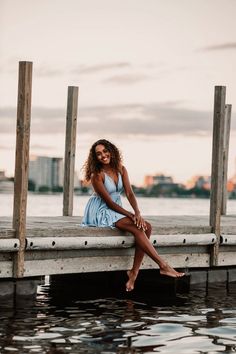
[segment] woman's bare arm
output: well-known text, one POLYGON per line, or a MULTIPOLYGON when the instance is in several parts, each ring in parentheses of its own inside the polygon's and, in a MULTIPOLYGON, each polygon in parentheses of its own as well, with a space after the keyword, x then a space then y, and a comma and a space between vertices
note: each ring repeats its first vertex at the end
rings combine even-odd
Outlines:
POLYGON ((134 217, 134 221, 137 226, 137 227, 141 228, 146 229, 146 226, 145 221, 142 217, 140 213, 140 212, 136 198, 131 185, 129 179, 128 173, 125 167, 123 165, 122 170, 122 176, 123 184, 126 196, 133 209, 135 213, 134 217))

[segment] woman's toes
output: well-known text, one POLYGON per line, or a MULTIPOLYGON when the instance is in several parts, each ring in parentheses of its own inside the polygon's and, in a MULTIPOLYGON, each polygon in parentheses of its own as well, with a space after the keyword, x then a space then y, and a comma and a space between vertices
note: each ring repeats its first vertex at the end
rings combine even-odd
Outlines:
POLYGON ((126 291, 129 292, 133 290, 134 289, 134 285, 136 278, 136 277, 133 273, 132 271, 128 270, 127 273, 129 279, 126 284, 126 291))

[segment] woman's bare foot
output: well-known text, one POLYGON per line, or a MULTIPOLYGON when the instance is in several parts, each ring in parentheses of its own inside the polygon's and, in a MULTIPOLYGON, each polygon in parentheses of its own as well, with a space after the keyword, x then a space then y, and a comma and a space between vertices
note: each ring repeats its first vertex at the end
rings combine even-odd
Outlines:
POLYGON ((160 274, 163 275, 164 275, 176 278, 179 277, 181 277, 185 275, 185 273, 179 272, 178 272, 170 266, 168 265, 170 264, 166 263, 161 267, 160 268, 160 274))
POLYGON ((134 288, 134 284, 137 277, 137 276, 132 270, 128 270, 127 273, 129 279, 126 283, 126 291, 129 292, 133 290, 134 288))

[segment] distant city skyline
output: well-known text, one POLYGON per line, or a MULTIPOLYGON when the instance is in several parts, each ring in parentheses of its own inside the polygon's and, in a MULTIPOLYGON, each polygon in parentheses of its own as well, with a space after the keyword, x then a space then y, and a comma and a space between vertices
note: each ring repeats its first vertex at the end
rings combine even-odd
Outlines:
POLYGON ((63 187, 63 182, 64 174, 63 167, 64 167, 62 158, 49 157, 37 156, 31 156, 29 163, 29 180, 33 181, 35 186, 35 190, 42 186, 47 186, 51 189, 58 187, 63 187))
MULTIPOLYGON (((51 187, 58 185, 59 186, 63 186, 64 157, 46 156, 34 155, 30 155, 29 164, 29 179, 34 180, 41 181, 51 181, 48 184, 51 187), (52 182, 51 179, 54 178, 56 182, 52 182), (55 170, 55 176, 51 175, 55 170), (54 162, 56 167, 52 168, 54 162)), ((162 180, 168 183, 179 183, 184 185, 189 186, 200 177, 207 178, 209 183, 210 174, 198 174, 187 176, 186 180, 180 181, 177 179, 175 175, 169 175, 164 171, 160 171, 152 174, 144 174, 143 178, 141 183, 137 185, 131 179, 131 183, 138 186, 143 187, 147 186, 152 184, 154 180, 162 180)), ((74 176, 75 187, 79 186, 79 181, 83 181, 83 175, 79 171, 75 169, 75 178, 74 176)), ((9 178, 13 177, 13 175, 7 175, 5 170, 0 166, 0 177, 9 178)), ((230 176, 228 172, 228 181, 232 179, 236 182, 236 156, 235 159, 235 172, 230 176)), ((37 185, 41 185, 41 182, 36 182, 37 185)), ((45 182, 43 184, 47 185, 47 183, 45 182)))
POLYGON ((121 149, 132 183, 142 185, 144 175, 161 172, 174 176, 177 181, 183 182, 196 174, 207 175, 211 174, 211 158, 214 86, 223 85, 227 86, 226 103, 232 104, 231 134, 229 152, 229 177, 235 173, 236 123, 234 108, 236 104, 236 79, 234 70, 236 59, 236 24, 235 20, 236 4, 235 0, 148 0, 127 0, 123 2, 116 0, 85 1, 79 0, 59 1, 1 0, 0 5, 0 47, 1 51, 0 66, 0 95, 1 99, 0 116, 0 169, 5 169, 9 176, 14 173, 18 61, 33 61, 32 115, 30 154, 63 157, 64 153, 67 89, 71 85, 80 86, 76 162, 76 169, 80 174, 92 143, 101 138, 109 139, 121 149))

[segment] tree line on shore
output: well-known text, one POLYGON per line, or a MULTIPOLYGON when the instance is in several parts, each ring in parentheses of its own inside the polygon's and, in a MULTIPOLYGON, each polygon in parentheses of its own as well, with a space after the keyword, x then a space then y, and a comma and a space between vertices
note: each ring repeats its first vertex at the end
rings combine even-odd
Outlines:
MULTIPOLYGON (((194 197, 209 198, 210 194, 210 190, 204 188, 194 187, 188 190, 184 185, 178 184, 158 184, 150 187, 139 187, 132 185, 135 194, 139 196, 152 197, 194 197)), ((55 186, 51 188, 45 185, 40 186, 36 189, 35 183, 31 180, 29 180, 28 187, 28 191, 35 191, 39 193, 52 193, 50 192, 59 193, 63 193, 63 186, 55 186)), ((80 194, 91 194, 91 187, 83 186, 79 188, 75 188, 75 192, 77 192, 80 194)))
MULTIPOLYGON (((182 198, 189 198, 193 197, 200 198, 210 198, 210 189, 203 186, 202 187, 196 186, 189 188, 182 184, 174 183, 161 183, 146 187, 140 187, 132 185, 133 190, 137 196, 150 197, 162 197, 175 198, 173 197, 182 198)), ((39 193, 63 193, 63 186, 54 186, 51 188, 46 185, 37 186, 33 180, 29 179, 28 184, 28 191, 39 193)), ((82 186, 74 188, 74 193, 82 195, 89 195, 93 192, 90 186, 82 186)), ((229 199, 236 199, 236 188, 234 190, 228 193, 229 199)), ((14 183, 14 177, 8 178, 14 183)))

